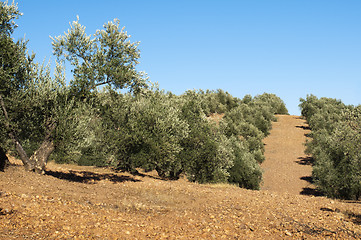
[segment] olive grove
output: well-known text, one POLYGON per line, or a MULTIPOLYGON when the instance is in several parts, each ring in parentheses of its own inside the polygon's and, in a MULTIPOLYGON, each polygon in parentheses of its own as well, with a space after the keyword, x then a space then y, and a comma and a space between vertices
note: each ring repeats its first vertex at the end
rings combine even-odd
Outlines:
POLYGON ((1 2, 0 75, 0 145, 6 152, 18 156, 23 162, 26 170, 45 173, 47 161, 52 160, 61 163, 69 163, 112 167, 118 171, 125 171, 137 174, 140 169, 147 171, 155 170, 162 179, 178 179, 182 175, 193 181, 201 183, 229 182, 245 188, 259 189, 262 181, 262 172, 259 165, 264 159, 263 138, 268 135, 271 128, 271 122, 276 120, 275 114, 289 114, 282 100, 275 95, 266 93, 253 97, 248 95, 241 99, 237 98, 222 90, 190 90, 178 96, 170 92, 163 91, 155 84, 150 83, 145 73, 137 70, 140 57, 139 42, 130 42, 130 37, 117 19, 104 24, 102 30, 97 30, 93 35, 88 35, 78 19, 71 23, 70 29, 62 35, 52 38, 53 53, 57 58, 54 74, 51 74, 50 64, 35 63, 34 56, 28 54, 25 40, 14 41, 11 36, 16 27, 14 21, 21 15, 16 5, 1 2), (68 82, 65 77, 65 61, 72 66, 72 79, 68 82), (221 116, 219 121, 214 120, 214 116, 221 116))

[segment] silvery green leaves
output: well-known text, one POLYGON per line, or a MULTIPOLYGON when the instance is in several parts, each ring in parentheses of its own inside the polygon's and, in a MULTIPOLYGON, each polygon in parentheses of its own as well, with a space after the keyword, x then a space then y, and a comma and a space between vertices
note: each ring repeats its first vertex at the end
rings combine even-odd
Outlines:
POLYGON ((312 130, 311 139, 307 144, 306 152, 312 155, 314 159, 313 172, 313 176, 315 183, 319 189, 329 197, 349 199, 359 199, 361 196, 361 144, 361 121, 360 106, 357 107, 345 105, 339 100, 328 98, 318 98, 310 94, 306 99, 301 99, 301 105, 302 113, 306 118, 312 130))
POLYGON ((9 6, 8 1, 4 1, 6 2, 0 2, 0 33, 2 34, 11 35, 16 27, 17 27, 14 20, 23 14, 19 12, 17 5, 13 2, 9 6))
POLYGON ((139 42, 130 43, 130 37, 124 29, 119 27, 119 20, 115 19, 114 20, 104 24, 102 30, 97 30, 95 34, 87 35, 85 31, 87 29, 79 23, 79 16, 77 20, 70 24, 70 29, 62 35, 57 37, 51 37, 54 53, 58 58, 64 58, 70 62, 73 67, 74 78, 71 85, 76 93, 82 96, 102 85, 108 85, 118 89, 128 88, 132 91, 138 92, 140 88, 147 86, 147 78, 145 73, 136 71, 136 66, 139 62, 140 52, 138 48, 139 42))

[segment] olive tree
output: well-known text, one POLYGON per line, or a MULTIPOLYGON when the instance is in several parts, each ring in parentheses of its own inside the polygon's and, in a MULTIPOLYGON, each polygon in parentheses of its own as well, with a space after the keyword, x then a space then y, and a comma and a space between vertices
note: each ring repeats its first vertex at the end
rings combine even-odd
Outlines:
POLYGON ((25 166, 29 166, 29 159, 20 142, 16 128, 16 124, 13 120, 13 113, 18 113, 17 109, 13 108, 14 105, 22 101, 22 95, 17 93, 23 92, 26 84, 27 79, 31 78, 31 66, 34 56, 28 56, 26 48, 26 41, 22 40, 14 41, 11 36, 17 26, 14 21, 21 15, 16 5, 13 3, 9 5, 7 2, 0 2, 0 84, 0 122, 2 131, 0 131, 0 144, 7 147, 7 140, 10 139, 14 144, 19 155, 23 161, 25 166))
POLYGON ((47 160, 56 147, 70 139, 65 139, 68 128, 63 126, 70 122, 77 123, 77 116, 72 116, 76 108, 93 94, 97 87, 103 85, 108 85, 116 89, 129 88, 134 92, 139 92, 142 87, 146 86, 146 78, 144 73, 136 71, 135 67, 138 62, 139 56, 138 43, 129 43, 129 37, 124 30, 119 28, 119 21, 109 22, 104 25, 105 30, 98 30, 93 39, 85 34, 85 27, 81 26, 78 21, 73 22, 69 31, 63 36, 53 38, 54 54, 61 60, 68 59, 73 66, 74 79, 66 86, 62 64, 57 64, 55 76, 51 76, 49 67, 33 63, 34 55, 27 55, 26 41, 22 40, 16 42, 10 37, 17 25, 13 22, 22 14, 18 10, 17 5, 0 2, 0 82, 0 122, 1 126, 0 137, 0 143, 7 147, 8 138, 15 144, 16 151, 23 162, 26 169, 31 171, 44 172, 47 160))
POLYGON ((360 107, 348 106, 344 104, 339 100, 328 98, 320 98, 310 95, 305 99, 301 99, 301 107, 303 116, 306 117, 311 129, 311 140, 307 142, 307 146, 306 153, 311 154, 314 159, 313 170, 312 174, 315 183, 318 188, 329 197, 348 199, 359 199, 361 196, 361 183, 360 179, 361 169, 361 150, 360 142, 361 124, 361 114, 360 107))
POLYGON ((79 16, 77 20, 72 23, 70 29, 62 35, 56 37, 52 37, 53 53, 59 58, 64 58, 70 62, 73 67, 74 78, 70 84, 74 94, 80 97, 86 97, 91 91, 102 85, 108 85, 116 89, 128 88, 135 92, 139 92, 141 88, 147 86, 145 74, 136 70, 136 66, 139 62, 140 52, 138 48, 139 42, 130 43, 130 37, 124 29, 119 27, 119 19, 104 24, 104 29, 98 30, 92 35, 87 35, 85 31, 85 27, 79 23, 79 16))

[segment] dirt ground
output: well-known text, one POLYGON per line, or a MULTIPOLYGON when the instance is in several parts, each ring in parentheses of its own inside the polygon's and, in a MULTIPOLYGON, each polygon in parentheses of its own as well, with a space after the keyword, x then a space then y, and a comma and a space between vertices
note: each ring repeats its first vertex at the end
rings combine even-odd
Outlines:
POLYGON ((273 123, 271 133, 264 141, 265 145, 265 155, 266 159, 262 165, 264 182, 262 189, 284 193, 311 195, 320 195, 312 184, 312 158, 304 153, 304 144, 310 131, 305 120, 298 116, 280 115, 277 117, 278 121, 273 123))
POLYGON ((293 168, 291 162, 300 161, 293 166, 298 167, 309 166, 301 163, 310 161, 300 152, 294 150, 296 157, 287 158, 291 163, 281 162, 295 139, 303 138, 308 128, 301 119, 293 116, 280 116, 269 137, 265 140, 267 159, 262 166, 265 170, 265 183, 261 192, 242 189, 229 185, 203 185, 191 183, 184 179, 176 181, 166 181, 158 179, 154 173, 135 176, 125 173, 115 173, 111 169, 68 165, 48 164, 48 170, 45 175, 25 172, 20 164, 14 158, 10 161, 18 164, 10 167, 6 172, 0 172, 0 239, 361 239, 361 215, 360 202, 347 202, 318 197, 311 194, 305 195, 299 194, 306 187, 313 187, 299 177, 310 176, 310 171, 297 170, 290 176, 283 174, 284 170, 293 168), (272 138, 286 126, 288 134, 281 134, 287 139, 281 140, 286 144, 276 144, 272 146, 272 138), (273 160, 278 162, 279 172, 269 162, 273 160), (290 164, 285 169, 282 164, 290 164), (274 177, 266 176, 272 172, 274 177), (294 121, 300 121, 295 127, 294 121), (275 155, 269 155, 273 150, 275 155))

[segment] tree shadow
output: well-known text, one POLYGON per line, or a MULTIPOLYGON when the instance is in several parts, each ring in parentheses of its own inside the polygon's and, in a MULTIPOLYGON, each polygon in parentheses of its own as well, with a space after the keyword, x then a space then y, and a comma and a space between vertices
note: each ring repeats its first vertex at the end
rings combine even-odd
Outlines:
POLYGON ((358 225, 361 225, 361 215, 359 214, 352 214, 351 218, 352 222, 358 225))
POLYGON ((321 207, 320 209, 321 211, 332 212, 340 212, 340 210, 336 208, 335 210, 334 210, 330 208, 325 207, 321 207))
POLYGON ((361 201, 359 200, 342 200, 342 202, 349 203, 357 204, 361 204, 361 201))
POLYGON ((135 169, 131 171, 124 170, 115 168, 114 171, 118 173, 129 173, 134 176, 145 177, 146 177, 158 180, 168 180, 163 178, 162 178, 158 176, 155 176, 155 174, 152 174, 152 171, 154 170, 148 171, 141 170, 139 169, 135 169))
POLYGON ((298 157, 299 160, 295 161, 297 163, 301 165, 308 165, 312 166, 314 162, 314 159, 311 157, 298 157))
POLYGON ((118 183, 127 181, 136 182, 140 182, 140 180, 135 179, 129 176, 123 176, 125 175, 120 176, 115 174, 103 173, 97 173, 86 171, 76 171, 70 170, 69 172, 65 172, 48 170, 44 172, 46 173, 44 174, 72 182, 77 182, 90 184, 94 184, 98 181, 103 180, 108 180, 114 183, 118 183))
POLYGON ((324 196, 324 194, 318 190, 313 188, 305 187, 307 188, 303 188, 303 190, 299 193, 302 195, 313 196, 317 197, 322 196, 324 196))
POLYGON ((314 182, 312 177, 310 176, 304 176, 299 179, 309 182, 307 183, 309 183, 313 184, 314 182))
POLYGON ((308 126, 298 125, 300 126, 296 126, 296 128, 300 128, 304 130, 311 130, 309 126, 308 126))
POLYGON ((334 209, 323 207, 319 209, 322 211, 331 212, 341 213, 340 212, 344 214, 345 216, 346 217, 355 224, 360 225, 361 225, 361 214, 358 214, 351 211, 350 210, 342 211, 339 209, 338 208, 334 209))
MULTIPOLYGON (((299 193, 302 195, 313 196, 324 196, 324 194, 320 191, 315 188, 311 187, 306 187, 301 189, 303 190, 299 193)), ((310 184, 313 184, 314 182, 312 176, 302 176, 304 177, 300 177, 300 179, 306 181, 310 184)))
MULTIPOLYGON (((307 125, 308 126, 300 125, 295 127, 298 128, 302 129, 306 131, 311 131, 310 127, 307 125)), ((304 135, 307 137, 311 137, 311 132, 306 132, 304 135)))
POLYGON ((361 225, 361 214, 357 214, 351 211, 348 210, 342 213, 346 216, 348 216, 346 217, 350 219, 348 220, 351 220, 354 224, 361 225))
POLYGON ((293 117, 296 119, 300 119, 305 120, 305 117, 301 116, 297 116, 293 117))

